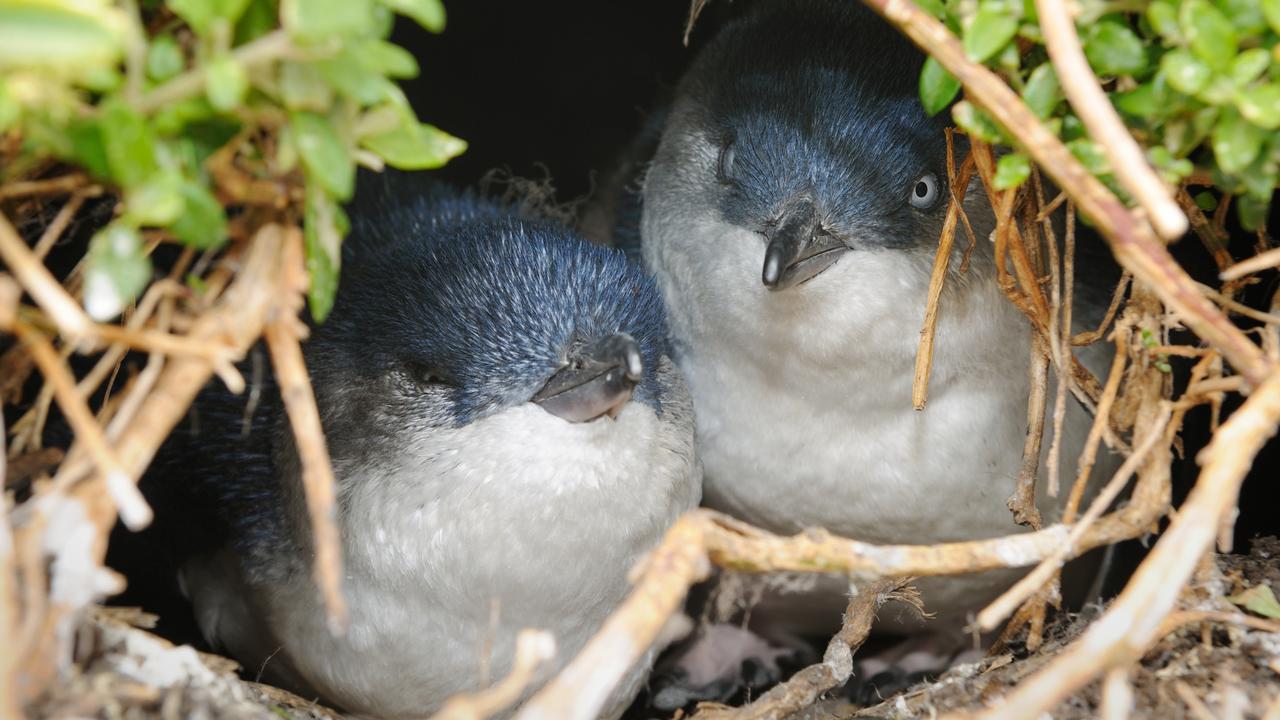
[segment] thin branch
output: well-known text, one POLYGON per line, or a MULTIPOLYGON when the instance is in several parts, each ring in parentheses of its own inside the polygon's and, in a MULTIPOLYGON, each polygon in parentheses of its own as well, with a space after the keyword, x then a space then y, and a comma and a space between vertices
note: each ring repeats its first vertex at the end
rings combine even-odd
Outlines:
MULTIPOLYGON (((950 264, 958 222, 962 211, 962 206, 973 168, 972 155, 967 155, 949 186, 952 192, 952 198, 946 214, 932 270, 927 296, 924 320, 915 362, 912 396, 913 407, 917 410, 923 410, 927 401, 929 379, 931 374, 935 338, 941 294, 950 264)), ((951 145, 951 135, 947 134, 948 144, 951 145)))
POLYGON ((1083 332, 1075 335, 1071 338, 1071 345, 1076 346, 1084 346, 1092 344, 1105 336, 1107 329, 1113 321, 1123 301, 1126 292, 1133 276, 1129 271, 1125 269, 1113 293, 1112 299, 1104 316, 1096 330, 1083 332))
POLYGON ((1048 369, 1050 360, 1039 335, 1030 333, 1029 392, 1027 407, 1027 426, 1020 468, 1016 479, 1014 492, 1005 503, 1013 514, 1015 523, 1037 530, 1042 528, 1043 522, 1035 501, 1036 495, 1035 490, 1044 431, 1047 400, 1048 369))
POLYGON ((1147 161, 1144 153, 1109 101, 1087 62, 1072 18, 1063 0, 1036 0, 1035 4, 1047 52, 1067 98, 1091 136, 1102 148, 1116 177, 1145 211, 1157 233, 1166 240, 1178 239, 1187 232, 1187 220, 1172 197, 1171 191, 1160 179, 1147 161))
POLYGON ((1227 281, 1239 279, 1251 274, 1280 266, 1280 248, 1273 248, 1228 267, 1220 273, 1220 279, 1227 281))
POLYGON ((1110 243, 1118 261, 1155 290, 1194 332, 1217 348, 1254 386, 1261 383, 1276 365, 1220 311, 1199 294, 1191 279, 1145 223, 1140 223, 1108 189, 1079 163, 1061 141, 1046 128, 999 76, 968 59, 960 42, 945 26, 909 0, 863 0, 934 57, 963 84, 970 96, 982 105, 1020 143, 1043 170, 1076 201, 1082 212, 1093 219, 1110 243))
POLYGON ((1203 469, 1197 483, 1161 538, 1108 610, 1046 667, 1022 682, 997 705, 975 716, 984 720, 1024 720, 1039 717, 1103 672, 1137 661, 1160 636, 1159 631, 1203 555, 1212 548, 1222 519, 1236 508, 1240 487, 1258 451, 1275 432, 1280 418, 1280 371, 1267 378, 1219 430, 1202 453, 1203 469))
POLYGON ((77 341, 85 337, 93 323, 75 301, 27 246, 4 214, 0 212, 0 258, 23 287, 45 311, 66 339, 77 341))
POLYGON ((314 571, 316 581, 324 600, 330 632, 339 634, 345 631, 348 610, 341 590, 342 554, 336 519, 336 483, 315 397, 299 342, 306 334, 307 328, 297 317, 307 282, 300 236, 295 231, 285 242, 285 278, 282 283, 275 319, 266 324, 265 337, 280 392, 290 423, 301 468, 301 478, 311 523, 316 556, 314 571))
POLYGON ((108 442, 101 427, 76 389, 75 379, 47 339, 37 331, 18 321, 12 330, 28 349, 48 384, 52 387, 55 398, 78 440, 83 443, 92 457, 124 524, 132 530, 142 529, 152 521, 153 513, 108 442))
POLYGON ((692 720, 782 720, 810 706, 828 692, 844 684, 852 676, 854 655, 868 637, 878 609, 889 601, 904 602, 923 614, 923 608, 918 591, 909 586, 909 579, 876 581, 860 589, 849 599, 840 630, 829 642, 821 662, 802 669, 749 704, 738 708, 708 707, 695 713, 692 720))
MULTIPOLYGON (((206 77, 205 67, 197 67, 170 80, 142 96, 133 106, 138 112, 148 113, 204 92, 206 77)), ((298 52, 286 30, 277 30, 235 48, 229 55, 247 70, 276 61, 289 58, 298 52)))
POLYGON ((49 179, 9 182, 0 187, 0 200, 4 200, 41 195, 61 195, 70 193, 88 184, 89 180, 88 176, 82 173, 73 173, 49 179))

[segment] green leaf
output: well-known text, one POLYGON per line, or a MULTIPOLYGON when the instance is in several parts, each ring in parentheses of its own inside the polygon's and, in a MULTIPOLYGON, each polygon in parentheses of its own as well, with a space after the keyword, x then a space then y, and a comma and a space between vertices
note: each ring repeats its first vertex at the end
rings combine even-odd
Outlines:
POLYGON ((1239 197, 1235 203, 1236 210, 1242 226, 1249 231, 1255 231, 1265 226, 1269 215, 1269 201, 1257 199, 1251 196, 1246 195, 1239 197))
POLYGON ((1274 32, 1280 33, 1280 0, 1261 0, 1261 9, 1269 25, 1274 32))
POLYGON ((960 91, 960 82, 947 71, 943 67, 934 57, 928 57, 925 62, 919 80, 919 95, 926 111, 931 117, 947 107, 960 91))
POLYGON ((1030 174, 1031 164, 1027 156, 1018 151, 1001 156, 998 160, 993 185, 997 190, 1007 190, 1019 187, 1026 181, 1030 174))
POLYGON ((1067 143, 1067 147, 1072 153, 1084 166, 1090 172, 1095 175, 1104 175, 1111 172, 1110 166, 1100 146, 1090 140, 1083 138, 1078 138, 1067 143))
POLYGON ((148 179, 158 168, 154 135, 143 116, 122 102, 113 100, 103 104, 100 125, 107 162, 112 176, 120 185, 129 188, 139 185, 148 179))
POLYGON ((427 124, 403 125, 393 130, 362 138, 360 144, 378 155, 393 167, 404 170, 434 169, 442 166, 468 148, 466 142, 427 124))
POLYGON ((1117 22, 1103 21, 1090 27, 1084 40, 1085 55, 1096 73, 1103 75, 1136 75, 1142 72, 1147 66, 1146 50, 1141 40, 1127 27, 1117 22))
POLYGON ((1257 155, 1265 138, 1265 131, 1249 122, 1231 108, 1225 108, 1211 135, 1215 158, 1219 167, 1226 173, 1233 174, 1244 170, 1257 155))
POLYGON ((445 11, 441 0, 381 0, 383 4, 401 14, 408 16, 428 31, 435 33, 444 31, 446 19, 445 11))
POLYGON ((239 107, 243 100, 248 88, 248 77, 243 65, 228 54, 213 59, 205 68, 206 95, 212 107, 223 112, 229 112, 239 107))
POLYGON ((286 107, 291 110, 308 110, 320 112, 326 111, 332 106, 333 96, 330 86, 321 72, 314 64, 285 62, 280 67, 280 85, 282 98, 286 107))
POLYGON ((1202 210, 1208 212, 1214 211, 1218 206, 1218 198, 1209 191, 1201 191, 1195 195, 1193 199, 1198 207, 1202 210))
POLYGON ((251 0, 236 26, 234 36, 234 45, 241 45, 266 34, 275 28, 279 14, 276 0, 251 0))
POLYGON ((346 145, 326 117, 308 112, 298 112, 291 115, 291 123, 300 158, 309 176, 331 194, 342 201, 350 197, 354 187, 355 165, 346 145))
POLYGON ((1265 584, 1260 584, 1240 593, 1227 597, 1230 602, 1258 615, 1269 618, 1280 618, 1280 605, 1270 587, 1265 584))
POLYGON ((1158 115, 1160 111, 1160 104, 1153 82, 1143 83, 1133 90, 1126 92, 1114 93, 1110 96, 1116 108, 1128 115, 1138 118, 1147 118, 1158 115))
POLYGON ((185 59, 179 45, 171 36, 161 35, 152 40, 148 49, 146 62, 147 74, 153 80, 159 82, 169 79, 181 73, 185 66, 185 59))
POLYGON ((106 321, 118 316, 150 280, 151 270, 150 262, 143 249, 141 239, 136 230, 117 221, 95 234, 91 240, 86 258, 84 281, 84 303, 86 311, 96 321, 106 321))
POLYGON ((411 53, 399 46, 383 40, 372 40, 361 44, 358 51, 372 70, 387 76, 397 78, 413 78, 419 74, 419 67, 417 61, 411 53))
POLYGON ((364 106, 375 104, 389 97, 394 91, 395 85, 380 73, 372 68, 363 56, 350 47, 334 57, 318 61, 314 64, 322 75, 338 92, 364 106))
POLYGON ((1044 62, 1032 71, 1022 91, 1022 98, 1031 110, 1041 119, 1047 119, 1053 112, 1061 97, 1056 74, 1051 63, 1044 62))
POLYGON ((4 133, 17 124, 21 111, 21 107, 8 88, 8 84, 4 77, 0 75, 0 134, 4 133))
POLYGON ((372 0, 285 0, 281 7, 281 22, 294 38, 305 43, 320 42, 332 37, 360 37, 372 33, 374 18, 372 0))
POLYGON ((165 226, 177 219, 183 211, 184 203, 181 191, 182 177, 175 172, 160 172, 128 192, 125 199, 125 210, 128 221, 136 225, 155 226, 165 226))
POLYGON ((1236 98, 1236 106, 1241 114, 1253 124, 1259 127, 1269 130, 1275 130, 1280 127, 1280 83, 1274 82, 1256 86, 1240 92, 1236 98))
POLYGON ((1161 68, 1169 85, 1179 91, 1190 95, 1194 95, 1202 90, 1208 83, 1212 76, 1212 71, 1191 53, 1184 50, 1173 50, 1164 55, 1161 64, 1161 68))
POLYGON ((1146 17, 1152 28, 1157 33, 1169 44, 1176 45, 1183 43, 1183 37, 1181 29, 1178 23, 1178 12, 1176 4, 1169 0, 1157 0, 1149 5, 1146 12, 1146 17))
POLYGON ((210 34, 216 21, 224 20, 233 26, 244 12, 249 0, 166 0, 166 5, 188 23, 197 34, 204 35, 210 34))
POLYGON ((119 13, 102 3, 85 3, 81 4, 42 2, 10 2, 0 3, 0 73, 15 67, 36 67, 49 68, 70 77, 80 78, 90 69, 114 66, 122 52, 125 25, 119 13))
POLYGON ((201 250, 219 247, 224 243, 227 237, 227 222, 223 206, 211 192, 198 183, 189 181, 181 185, 181 193, 184 203, 183 213, 168 227, 174 236, 187 245, 201 250))
POLYGON ((980 139, 992 143, 998 143, 1002 141, 1002 133, 997 123, 984 111, 978 108, 967 101, 961 101, 952 106, 952 115, 954 120, 963 130, 980 139))
POLYGON ((95 120, 78 120, 71 123, 66 130, 70 145, 69 151, 72 158, 81 164, 97 179, 109 181, 113 177, 101 128, 95 120))
POLYGON ((336 292, 341 259, 340 247, 343 234, 339 226, 340 210, 329 196, 319 187, 308 185, 306 193, 306 201, 304 213, 304 235, 307 267, 309 278, 308 299, 311 313, 316 322, 323 322, 331 310, 336 292))
POLYGON ((976 62, 983 62, 996 55, 1012 40, 1018 29, 1018 21, 1004 7, 991 3, 986 3, 981 6, 968 27, 964 31, 963 45, 967 56, 976 62))
POLYGON ((1214 0, 1216 6, 1231 20, 1241 37, 1262 35, 1266 29, 1266 21, 1261 11, 1258 0, 1214 0))
POLYGON ((1255 80, 1265 72, 1271 63, 1270 52, 1264 48, 1253 48, 1242 52, 1233 61, 1229 73, 1233 81, 1238 85, 1243 86, 1255 80))
POLYGON ((1181 29, 1189 41, 1192 52, 1215 70, 1226 71, 1237 53, 1238 39, 1235 29, 1230 20, 1216 7, 1206 0, 1183 0, 1179 17, 1181 29))
POLYGON ((945 18, 947 14, 942 0, 918 0, 916 4, 935 18, 941 20, 945 18))
POLYGON ((215 115, 214 109, 206 97, 200 96, 176 102, 165 106, 158 111, 152 120, 157 133, 163 136, 175 135, 191 124, 208 118, 215 115))

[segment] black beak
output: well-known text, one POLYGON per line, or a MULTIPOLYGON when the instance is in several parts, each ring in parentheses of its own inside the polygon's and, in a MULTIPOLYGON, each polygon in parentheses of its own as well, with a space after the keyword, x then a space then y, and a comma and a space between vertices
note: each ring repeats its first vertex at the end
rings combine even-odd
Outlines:
POLYGON ((800 284, 815 277, 835 263, 849 249, 845 244, 822 228, 818 218, 817 209, 812 200, 802 199, 792 204, 783 214, 779 223, 764 233, 768 241, 762 272, 762 282, 769 290, 783 290, 800 284))
POLYGON ((626 333, 618 333, 582 346, 571 352, 566 365, 552 376, 545 386, 533 396, 532 401, 551 413, 571 422, 585 422, 607 415, 615 418, 631 397, 633 389, 643 376, 643 365, 639 347, 635 340, 626 333))

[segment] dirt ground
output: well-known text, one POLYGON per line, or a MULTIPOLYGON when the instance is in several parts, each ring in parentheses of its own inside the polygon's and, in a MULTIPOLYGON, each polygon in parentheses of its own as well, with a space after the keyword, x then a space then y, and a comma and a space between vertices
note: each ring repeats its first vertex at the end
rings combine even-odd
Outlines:
MULTIPOLYGON (((34 708, 38 717, 171 718, 244 718, 318 720, 339 717, 336 713, 267 686, 240 679, 232 661, 169 643, 145 630, 155 619, 135 610, 102 609, 81 628, 66 679, 34 708)), ((1132 718, 1221 718, 1227 720, 1259 718, 1280 701, 1280 634, 1248 629, 1235 624, 1193 622, 1169 634, 1131 674, 1135 703, 1132 718)), ((839 700, 826 700, 797 715, 793 720, 851 720, 855 718, 931 718, 948 711, 978 708, 995 702, 1011 688, 1046 664, 1103 609, 1096 606, 1079 615, 1067 617, 1046 629, 1046 641, 1036 653, 1010 651, 950 670, 936 682, 916 687, 870 708, 857 708, 839 700)), ((1249 555, 1217 555, 1212 566, 1206 564, 1193 587, 1183 598, 1183 610, 1240 611, 1228 598, 1260 586, 1280 589, 1280 538, 1256 539, 1249 555)), ((1073 720, 1099 717, 1100 685, 1095 683, 1054 710, 1056 720, 1073 720)))

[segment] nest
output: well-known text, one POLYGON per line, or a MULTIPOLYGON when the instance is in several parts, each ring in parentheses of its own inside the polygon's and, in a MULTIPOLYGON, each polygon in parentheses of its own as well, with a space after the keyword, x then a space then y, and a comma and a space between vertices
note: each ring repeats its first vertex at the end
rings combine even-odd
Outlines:
MULTIPOLYGON (((744 572, 838 573, 850 577, 858 589, 823 659, 744 707, 700 707, 704 718, 762 718, 951 713, 956 717, 1033 718, 1050 711, 1066 716, 1199 714, 1244 705, 1275 718, 1280 624, 1224 599, 1275 583, 1274 543, 1259 546, 1249 561, 1212 555, 1213 546, 1227 553, 1241 484, 1255 456, 1280 424, 1280 316, 1246 307, 1234 298, 1257 274, 1280 264, 1280 255, 1260 231, 1257 257, 1234 265, 1223 249, 1224 213, 1206 218, 1186 193, 1153 189, 1140 161, 1123 181, 1139 206, 1132 211, 1076 161, 995 75, 966 59, 958 42, 943 26, 911 5, 870 0, 870 4, 935 55, 1052 176, 1054 187, 1036 174, 1018 190, 997 188, 993 148, 971 137, 969 154, 949 163, 950 188, 965 188, 976 173, 993 205, 997 281, 1031 326, 1029 430, 1009 509, 1029 531, 993 539, 926 546, 877 546, 816 531, 779 537, 713 512, 699 509, 679 520, 635 574, 635 590, 576 659, 520 708, 520 718, 591 718, 625 670, 639 660, 712 565, 744 572), (958 668, 932 686, 854 715, 817 702, 842 683, 881 603, 909 597, 907 578, 1027 566, 1033 571, 975 618, 980 630, 1003 629, 997 652, 979 666, 958 668), (1053 616, 1063 563, 1089 550, 1153 533, 1171 516, 1159 540, 1114 602, 1077 617, 1053 616), (1092 333, 1071 334, 1075 209, 1094 219, 1125 271, 1103 324, 1092 333), (1068 392, 1096 415, 1073 487, 1036 487, 1042 448, 1047 443, 1047 477, 1058 477, 1060 428, 1068 392), (1206 404, 1213 413, 1213 439, 1198 455, 1203 470, 1186 501, 1172 514, 1171 466, 1186 413, 1206 404), (1218 263, 1223 285, 1199 286, 1171 257, 1159 236, 1181 235, 1186 219, 1218 263), (1086 507, 1085 479, 1102 444, 1127 456, 1119 470, 1086 507), (1106 378, 1095 378, 1073 358, 1072 349, 1099 341, 1115 345, 1115 360, 1106 378), (1069 493, 1063 521, 1046 526, 1035 510, 1037 492, 1069 493), (1173 356, 1192 360, 1189 382, 1176 395, 1168 367, 1173 356), (1247 397, 1239 409, 1220 420, 1224 399, 1235 393, 1247 397), (1066 208, 1065 237, 1059 238, 1049 216, 1066 208), (1256 326, 1246 334, 1228 316, 1245 315, 1256 326), (1196 684, 1215 684, 1210 698, 1196 684)), ((223 199, 247 208, 234 219, 230 245, 215 255, 186 249, 114 325, 94 322, 82 311, 83 280, 77 269, 55 278, 45 260, 94 197, 107 192, 82 174, 42 165, 0 188, 0 329, 17 339, 0 360, 0 395, 30 409, 4 430, 6 505, 0 521, 0 713, 265 716, 272 707, 324 717, 324 710, 233 678, 226 665, 171 646, 96 604, 120 588, 122 579, 102 565, 109 533, 118 519, 131 529, 148 524, 152 512, 135 483, 199 390, 215 376, 234 390, 246 385, 234 364, 264 337, 300 452, 317 553, 314 575, 335 628, 345 622, 332 475, 300 347, 307 328, 298 318, 307 290, 297 177, 262 181, 237 151, 238 138, 211 169, 223 199), (55 402, 75 435, 68 448, 43 448, 44 425, 55 402), (129 351, 147 355, 141 371, 121 374, 129 351), (95 359, 87 371, 72 372, 75 353, 95 359), (41 217, 31 242, 15 228, 41 217)), ((951 200, 930 287, 916 368, 914 403, 925 408, 939 306, 957 242, 976 243, 958 195, 951 200)), ((507 710, 546 658, 545 636, 523 635, 513 674, 486 691, 449 702, 441 716, 479 718, 507 710)), ((1122 160, 1126 143, 1100 125, 1094 135, 1122 160)), ((1074 104, 1072 89, 1096 80, 1062 76, 1074 104)), ((16 142, 0 143, 0 161, 17 154, 16 142)))

